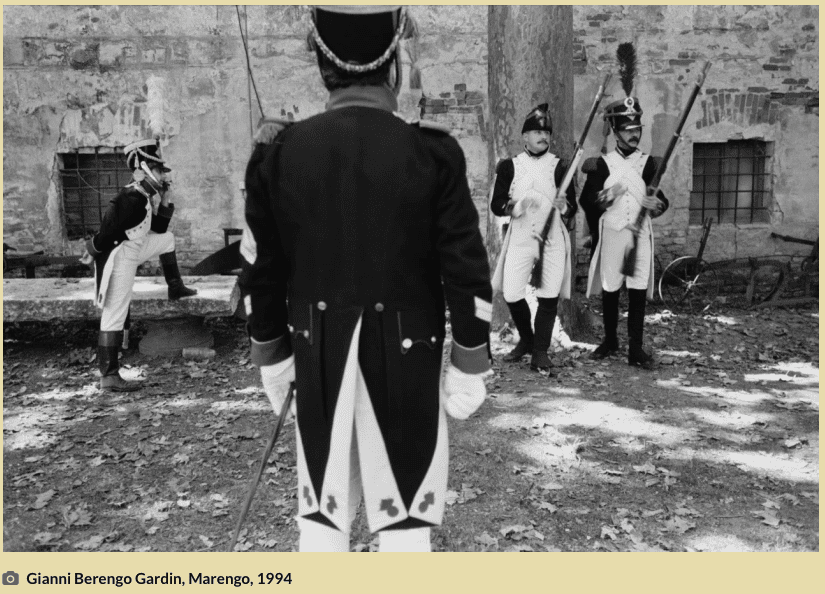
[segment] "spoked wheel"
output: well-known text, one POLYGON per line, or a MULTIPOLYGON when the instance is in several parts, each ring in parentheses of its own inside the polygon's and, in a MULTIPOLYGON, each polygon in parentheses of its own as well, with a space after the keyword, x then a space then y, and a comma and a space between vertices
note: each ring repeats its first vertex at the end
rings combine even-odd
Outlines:
POLYGON ((686 256, 676 259, 666 267, 659 280, 659 294, 665 306, 674 311, 684 311, 692 313, 701 313, 709 308, 717 296, 719 288, 719 281, 717 273, 705 261, 695 257, 686 256))

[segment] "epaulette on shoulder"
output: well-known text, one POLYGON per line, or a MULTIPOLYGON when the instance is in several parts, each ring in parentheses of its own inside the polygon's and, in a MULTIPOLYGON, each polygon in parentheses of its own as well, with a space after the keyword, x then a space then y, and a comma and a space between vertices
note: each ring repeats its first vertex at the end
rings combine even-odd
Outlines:
POLYGON ((598 161, 600 157, 590 157, 585 160, 581 168, 582 173, 588 174, 596 171, 597 169, 598 161))
POLYGON ((452 131, 448 126, 435 121, 416 118, 407 118, 396 112, 394 114, 408 124, 424 130, 430 130, 440 132, 446 134, 451 135, 452 131))

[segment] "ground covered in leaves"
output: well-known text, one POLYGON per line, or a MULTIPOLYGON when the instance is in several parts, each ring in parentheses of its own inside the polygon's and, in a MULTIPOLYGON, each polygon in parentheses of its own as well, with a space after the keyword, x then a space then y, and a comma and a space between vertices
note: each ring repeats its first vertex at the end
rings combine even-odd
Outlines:
MULTIPOLYGON (((445 525, 433 531, 435 551, 818 551, 818 414, 819 410, 818 309, 723 310, 699 317, 676 315, 650 308, 645 341, 656 350, 659 366, 651 372, 628 367, 622 357, 594 363, 586 356, 596 343, 572 343, 562 335, 554 344, 555 377, 530 372, 527 364, 497 364, 488 384, 491 397, 476 415, 462 423, 451 420, 451 471, 445 525)), ((145 377, 145 388, 132 394, 109 394, 98 391, 93 348, 97 336, 94 324, 10 325, 4 328, 4 547, 6 551, 225 551, 238 514, 274 422, 238 322, 228 319, 209 322, 216 338, 217 358, 203 361, 149 359, 133 349, 124 354, 124 375, 145 377)), ((297 541, 294 434, 290 426, 269 461, 238 549, 292 551, 297 541)), ((353 551, 374 551, 377 544, 360 514, 353 531, 353 551)), ((493 340, 496 360, 513 345, 506 332, 493 340)))

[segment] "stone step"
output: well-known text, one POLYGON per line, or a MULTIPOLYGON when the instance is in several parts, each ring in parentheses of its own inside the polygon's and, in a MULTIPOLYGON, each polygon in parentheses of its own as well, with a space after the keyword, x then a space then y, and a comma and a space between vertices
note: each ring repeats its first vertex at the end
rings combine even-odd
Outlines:
MULTIPOLYGON (((31 321, 99 319, 101 312, 94 304, 94 278, 43 278, 39 279, 3 279, 3 322, 31 321)), ((175 301, 168 301, 166 283, 164 277, 136 277, 131 304, 131 314, 134 319, 157 319, 178 318, 184 316, 232 316, 236 310, 240 299, 236 276, 187 276, 183 278, 185 286, 198 290, 198 295, 175 301)))

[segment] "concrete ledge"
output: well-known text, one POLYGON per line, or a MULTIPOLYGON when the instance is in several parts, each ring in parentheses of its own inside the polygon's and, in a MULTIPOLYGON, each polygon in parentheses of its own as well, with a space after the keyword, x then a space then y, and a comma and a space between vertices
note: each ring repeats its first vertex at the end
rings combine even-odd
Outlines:
MULTIPOLYGON (((94 278, 76 279, 51 278, 47 279, 3 279, 3 322, 31 321, 99 319, 101 311, 94 306, 94 278)), ((184 277, 185 285, 198 290, 197 295, 176 301, 169 301, 167 297, 167 287, 163 277, 136 277, 131 306, 131 316, 136 319, 144 318, 153 319, 176 318, 189 315, 198 316, 230 316, 234 314, 240 299, 236 276, 209 276, 205 277, 184 277)))

